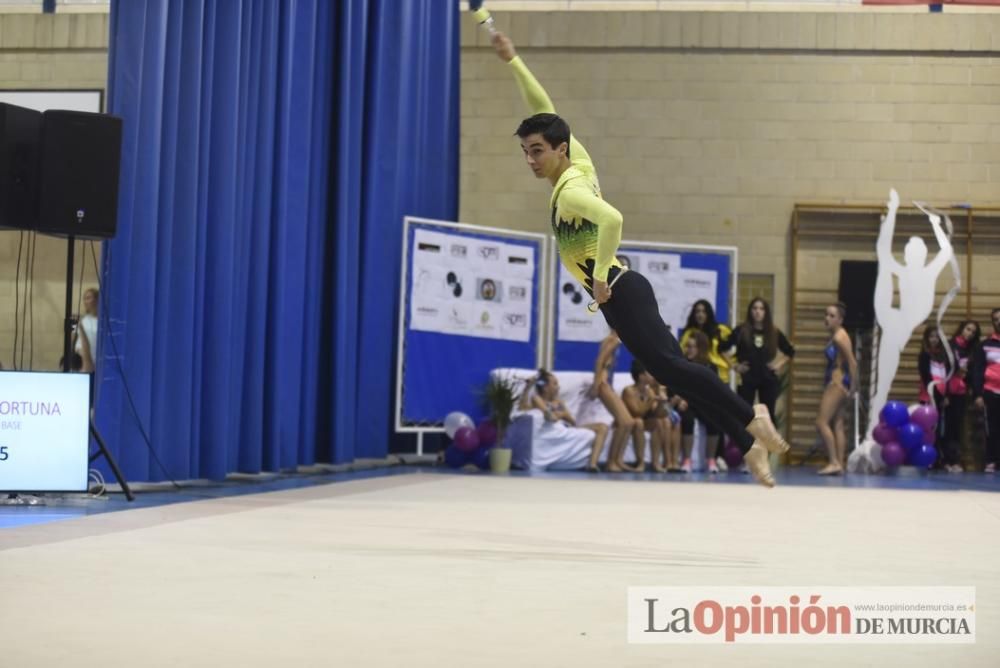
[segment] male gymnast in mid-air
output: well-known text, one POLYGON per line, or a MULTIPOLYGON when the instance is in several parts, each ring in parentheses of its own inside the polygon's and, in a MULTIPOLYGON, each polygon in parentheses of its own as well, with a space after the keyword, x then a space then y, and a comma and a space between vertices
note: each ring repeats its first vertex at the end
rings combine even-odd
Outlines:
POLYGON ((767 454, 787 452, 789 446, 777 432, 765 404, 749 405, 720 380, 716 373, 685 359, 676 340, 661 318, 651 285, 639 272, 625 268, 616 258, 623 222, 622 214, 603 199, 594 165, 583 145, 571 133, 567 122, 556 114, 551 100, 517 54, 509 37, 492 29, 491 42, 498 56, 508 64, 532 115, 521 122, 515 134, 519 137, 525 160, 537 178, 545 178, 554 186, 550 202, 552 225, 562 263, 592 296, 591 311, 600 308, 609 326, 617 332, 622 342, 657 380, 717 422, 718 426, 742 449, 748 468, 758 482, 770 488, 775 484, 767 454))

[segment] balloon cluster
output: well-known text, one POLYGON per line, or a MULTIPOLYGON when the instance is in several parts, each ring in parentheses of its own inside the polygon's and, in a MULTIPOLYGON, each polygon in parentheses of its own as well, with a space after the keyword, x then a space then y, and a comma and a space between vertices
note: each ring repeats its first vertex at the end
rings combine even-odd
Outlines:
POLYGON ((454 441, 446 449, 444 455, 445 463, 452 468, 460 468, 471 462, 483 470, 489 469, 489 451, 495 445, 498 433, 496 425, 492 420, 486 419, 482 420, 477 427, 468 415, 457 411, 448 414, 445 418, 444 423, 445 434, 454 441))
POLYGON ((937 460, 938 453, 934 446, 936 430, 939 417, 937 410, 931 405, 918 405, 909 411, 904 403, 897 401, 889 401, 880 413, 880 422, 873 431, 872 437, 881 445, 881 456, 887 467, 893 469, 905 463, 921 468, 930 468, 937 460))

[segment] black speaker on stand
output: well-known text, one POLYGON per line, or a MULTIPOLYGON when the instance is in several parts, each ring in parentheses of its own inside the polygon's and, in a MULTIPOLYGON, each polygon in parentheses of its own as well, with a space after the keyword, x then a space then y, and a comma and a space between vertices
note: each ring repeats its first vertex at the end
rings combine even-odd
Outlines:
POLYGON ((38 194, 37 189, 38 155, 38 142, 41 126, 41 112, 0 102, 0 228, 31 229, 37 219, 38 194))
MULTIPOLYGON (((75 239, 109 239, 114 237, 117 227, 117 212, 122 134, 122 119, 110 115, 64 110, 43 111, 40 137, 38 190, 39 202, 36 230, 42 233, 67 237, 67 268, 64 327, 64 372, 68 372, 71 356, 73 274, 75 239)), ((91 463, 103 455, 128 500, 135 500, 130 487, 91 418, 90 431, 100 449, 90 457, 91 463)))
POLYGON ((75 239, 108 239, 114 237, 117 225, 117 208, 122 128, 121 118, 101 114, 61 110, 49 110, 42 113, 39 156, 38 191, 39 195, 38 216, 34 229, 42 233, 67 237, 67 284, 64 332, 64 371, 68 371, 71 354, 73 265, 75 239))
POLYGON ((46 234, 92 239, 112 239, 116 233, 122 135, 122 122, 120 118, 103 114, 61 110, 50 110, 42 113, 39 155, 40 167, 38 183, 39 205, 36 230, 46 234))

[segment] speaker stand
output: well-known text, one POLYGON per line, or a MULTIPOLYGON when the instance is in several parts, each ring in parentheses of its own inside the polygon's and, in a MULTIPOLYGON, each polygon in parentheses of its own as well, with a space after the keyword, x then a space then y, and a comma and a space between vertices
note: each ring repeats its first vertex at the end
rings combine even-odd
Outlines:
MULTIPOLYGON (((72 348, 71 340, 74 323, 72 316, 72 303, 74 268, 75 236, 70 235, 67 240, 67 263, 65 309, 64 317, 63 366, 62 371, 66 373, 70 372, 72 348)), ((133 502, 135 498, 124 476, 106 445, 96 426, 92 409, 88 411, 89 432, 98 445, 98 451, 89 457, 90 464, 103 455, 106 460, 128 501, 133 502)), ((93 342, 94 349, 96 352, 96 342, 93 342)))
POLYGON ((97 428, 91 413, 90 420, 90 433, 98 445, 98 451, 88 458, 91 464, 103 455, 122 489, 125 496, 128 501, 134 501, 135 497, 128 484, 115 459, 107 448, 103 439, 97 428))

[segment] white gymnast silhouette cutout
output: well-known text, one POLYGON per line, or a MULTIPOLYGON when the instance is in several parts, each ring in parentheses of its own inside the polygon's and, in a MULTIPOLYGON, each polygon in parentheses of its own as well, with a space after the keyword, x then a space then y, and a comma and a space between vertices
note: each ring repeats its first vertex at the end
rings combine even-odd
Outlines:
POLYGON ((892 244, 900 198, 894 188, 890 193, 887 214, 883 217, 877 244, 877 252, 879 265, 874 297, 875 314, 881 331, 879 344, 876 385, 871 405, 867 437, 871 437, 881 411, 885 404, 899 365, 900 355, 915 328, 927 320, 934 308, 936 283, 940 273, 952 258, 953 248, 941 225, 941 216, 927 212, 940 250, 931 262, 925 264, 928 254, 927 246, 920 237, 914 236, 909 239, 904 250, 904 264, 899 263, 893 255, 892 244), (898 278, 899 294, 899 307, 893 307, 894 277, 898 278))

